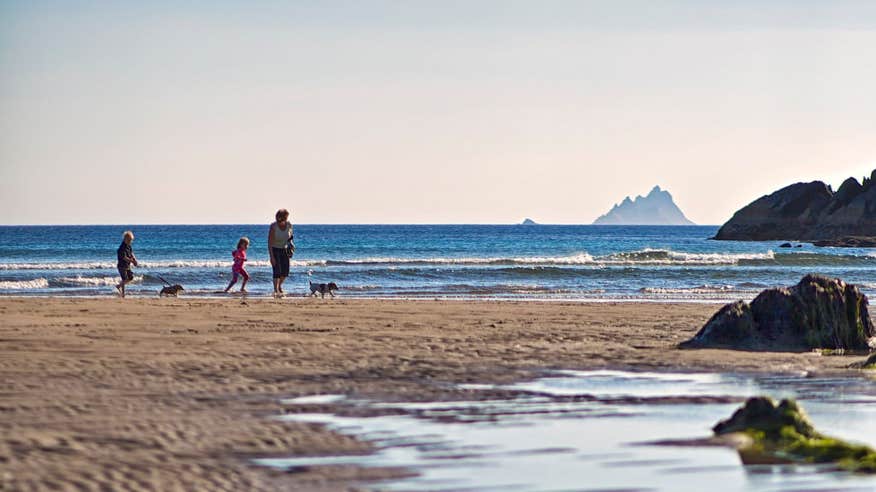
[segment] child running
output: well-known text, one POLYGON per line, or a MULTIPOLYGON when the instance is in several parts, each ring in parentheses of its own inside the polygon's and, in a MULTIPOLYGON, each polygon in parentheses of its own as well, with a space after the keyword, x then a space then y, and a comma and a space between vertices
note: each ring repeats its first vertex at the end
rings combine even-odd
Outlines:
POLYGON ((121 297, 125 298, 125 285, 135 278, 131 269, 131 265, 138 266, 138 262, 133 253, 131 245, 134 239, 132 231, 128 230, 123 233, 123 240, 117 251, 117 265, 118 271, 121 277, 121 282, 115 286, 121 297))
POLYGON ((232 268, 233 277, 229 284, 224 291, 227 293, 238 280, 238 276, 242 276, 243 279, 240 292, 245 293, 247 292, 245 287, 249 279, 249 275, 244 268, 244 264, 247 260, 246 255, 246 251, 250 243, 249 239, 246 237, 242 237, 238 242, 236 250, 231 253, 234 260, 232 268))

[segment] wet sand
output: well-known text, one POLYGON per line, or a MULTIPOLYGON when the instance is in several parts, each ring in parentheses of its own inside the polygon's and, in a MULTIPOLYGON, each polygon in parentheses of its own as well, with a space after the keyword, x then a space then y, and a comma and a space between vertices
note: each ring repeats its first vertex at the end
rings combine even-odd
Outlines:
POLYGON ((718 350, 677 350, 676 344, 692 336, 720 306, 703 304, 421 301, 286 299, 126 299, 0 298, 0 490, 348 490, 365 480, 407 473, 396 469, 363 469, 351 466, 322 467, 286 473, 250 464, 249 458, 368 452, 369 445, 310 424, 271 420, 286 409, 279 399, 312 394, 342 394, 384 400, 431 400, 478 396, 453 386, 457 383, 507 382, 540 376, 548 369, 637 369, 733 372, 840 372, 863 356, 823 356, 813 353, 758 353, 718 350))

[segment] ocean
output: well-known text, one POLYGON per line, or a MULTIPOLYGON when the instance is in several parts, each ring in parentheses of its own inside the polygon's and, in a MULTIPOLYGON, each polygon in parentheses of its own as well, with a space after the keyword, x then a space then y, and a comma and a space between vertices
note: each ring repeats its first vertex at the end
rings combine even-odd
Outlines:
MULTIPOLYGON (((876 294, 876 252, 864 249, 816 248, 809 244, 782 249, 779 242, 735 242, 710 240, 718 226, 462 225, 295 225, 296 254, 284 289, 291 295, 305 295, 308 281, 338 283, 342 297, 648 301, 657 300, 716 302, 752 298, 764 288, 795 284, 805 273, 820 273, 856 284, 867 294, 876 294)), ((163 284, 159 277, 185 286, 184 296, 220 296, 231 276, 231 253, 241 235, 251 238, 247 268, 252 278, 247 288, 251 296, 268 296, 271 292, 271 270, 266 247, 267 224, 247 225, 0 226, 0 295, 114 296, 117 278, 115 253, 125 229, 133 230, 136 237, 133 247, 140 262, 128 295, 156 296, 163 284)))

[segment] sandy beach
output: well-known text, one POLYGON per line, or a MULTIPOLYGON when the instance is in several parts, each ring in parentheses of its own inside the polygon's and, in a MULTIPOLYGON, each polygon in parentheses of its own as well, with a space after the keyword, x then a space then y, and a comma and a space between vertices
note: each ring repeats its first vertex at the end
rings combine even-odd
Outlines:
POLYGON ((426 400, 459 397, 463 392, 455 383, 507 382, 535 377, 550 369, 608 368, 737 372, 842 372, 860 356, 675 349, 676 344, 692 336, 719 307, 713 304, 351 300, 287 299, 125 299, 1 298, 0 309, 0 490, 349 490, 364 480, 399 474, 405 470, 356 468, 351 466, 318 467, 291 475, 251 464, 250 458, 368 452, 369 445, 310 424, 270 420, 285 410, 280 399, 304 395, 337 393, 386 400, 426 400))

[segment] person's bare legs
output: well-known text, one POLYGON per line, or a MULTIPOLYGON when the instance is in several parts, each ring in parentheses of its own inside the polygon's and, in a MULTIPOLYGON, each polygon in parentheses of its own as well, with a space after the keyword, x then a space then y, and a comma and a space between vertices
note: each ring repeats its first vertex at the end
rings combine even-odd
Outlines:
MULTIPOLYGON (((234 275, 232 279, 224 291, 225 292, 227 293, 237 281, 237 275, 234 275)), ((245 284, 245 279, 244 281, 244 286, 245 284)))
POLYGON ((123 298, 125 297, 125 286, 127 282, 127 281, 123 279, 120 283, 116 285, 116 288, 119 293, 120 297, 123 298))

